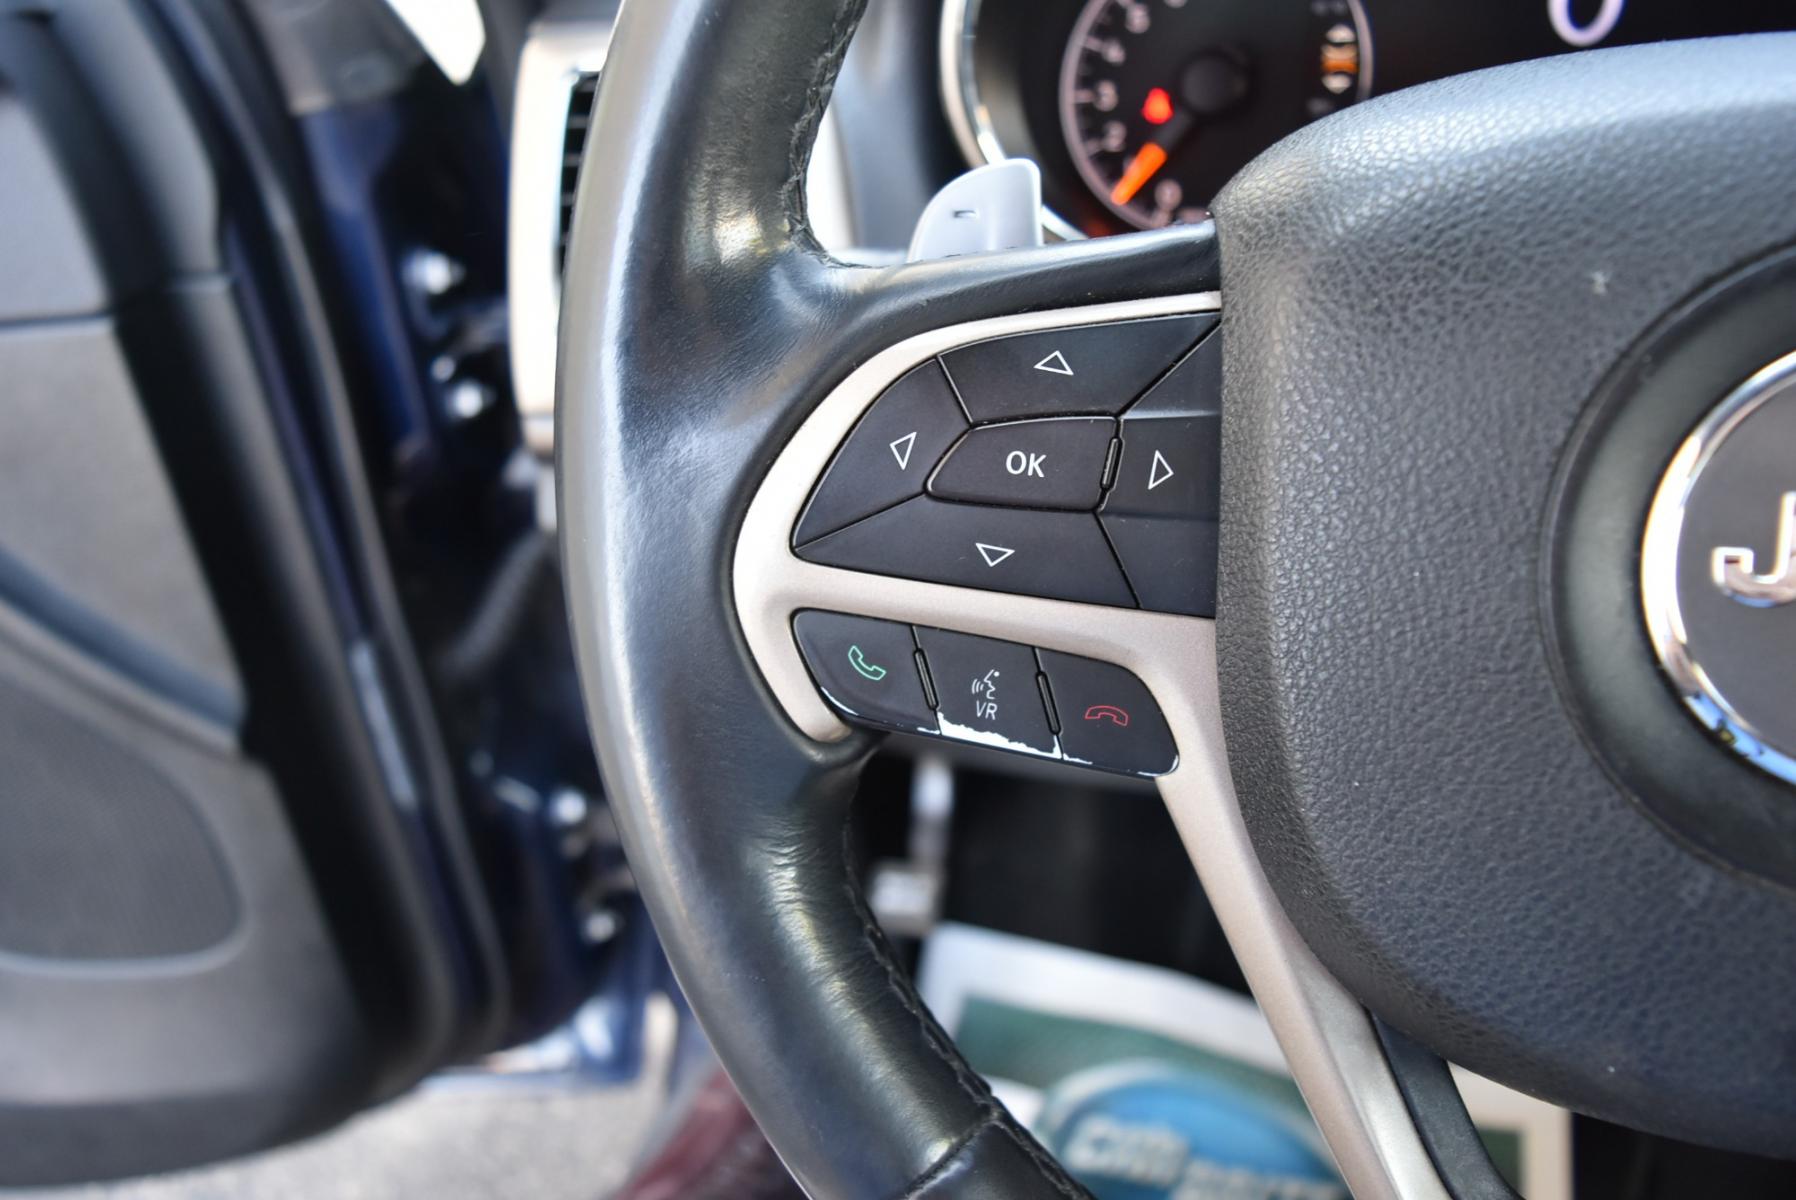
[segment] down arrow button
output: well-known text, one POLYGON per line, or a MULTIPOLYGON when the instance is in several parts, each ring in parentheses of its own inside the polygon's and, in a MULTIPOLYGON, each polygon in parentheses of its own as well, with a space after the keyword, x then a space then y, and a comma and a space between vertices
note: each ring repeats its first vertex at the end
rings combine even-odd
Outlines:
POLYGON ((798 548, 798 557, 831 566, 987 590, 1134 608, 1134 597, 1095 517, 1091 513, 1038 511, 951 503, 923 495, 798 548))

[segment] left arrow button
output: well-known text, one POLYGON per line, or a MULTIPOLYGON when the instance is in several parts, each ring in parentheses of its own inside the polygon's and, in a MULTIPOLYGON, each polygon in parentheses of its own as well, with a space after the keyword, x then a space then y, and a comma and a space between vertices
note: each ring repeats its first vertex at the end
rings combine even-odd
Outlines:
POLYGON ((794 545, 803 545, 921 493, 933 466, 968 428, 968 422, 940 365, 933 358, 900 378, 877 399, 848 436, 816 488, 794 532, 794 545))

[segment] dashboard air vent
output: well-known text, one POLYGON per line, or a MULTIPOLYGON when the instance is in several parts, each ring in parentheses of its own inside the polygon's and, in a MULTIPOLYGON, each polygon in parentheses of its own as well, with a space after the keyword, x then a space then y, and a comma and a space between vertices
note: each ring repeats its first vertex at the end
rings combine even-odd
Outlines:
POLYGON ((577 184, 588 129, 591 122, 600 75, 595 71, 580 73, 572 87, 565 122, 559 204, 559 217, 556 259, 558 276, 564 267, 571 233, 577 184))

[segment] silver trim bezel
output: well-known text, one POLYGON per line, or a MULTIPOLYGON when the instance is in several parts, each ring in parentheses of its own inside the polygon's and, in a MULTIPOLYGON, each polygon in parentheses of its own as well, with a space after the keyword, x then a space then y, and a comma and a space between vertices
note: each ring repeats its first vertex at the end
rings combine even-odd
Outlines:
POLYGON ((1787 782, 1796 783, 1796 757, 1770 744, 1752 723, 1742 716, 1700 665, 1690 648, 1678 592, 1678 557, 1690 494, 1723 442, 1760 407, 1789 386, 1796 386, 1796 351, 1760 369, 1727 395, 1680 445, 1653 496, 1642 540, 1640 576, 1643 616, 1655 654, 1688 711, 1745 761, 1787 782))
POLYGON ((558 19, 534 24, 520 52, 511 137, 507 241, 510 354, 513 389, 525 444, 544 457, 553 452, 557 343, 562 281, 555 254, 559 236, 560 196, 568 110, 577 81, 582 75, 602 71, 614 26, 610 19, 558 19))
POLYGON ((746 512, 732 562, 732 590, 747 645, 776 700, 800 730, 818 741, 840 740, 849 730, 820 697, 796 647, 790 621, 798 609, 816 608, 957 630, 1115 662, 1135 673, 1160 701, 1179 751, 1177 769, 1156 781, 1225 932, 1351 1191, 1362 1200, 1446 1200, 1447 1193, 1422 1143, 1365 1010, 1317 959, 1288 920, 1257 860, 1233 790, 1223 739, 1214 621, 990 592, 845 570, 803 561, 792 552, 790 537, 813 486, 860 415, 897 377, 936 354, 988 338, 1076 325, 1219 310, 1218 292, 998 317, 932 331, 891 346, 856 369, 818 405, 775 459, 746 512))

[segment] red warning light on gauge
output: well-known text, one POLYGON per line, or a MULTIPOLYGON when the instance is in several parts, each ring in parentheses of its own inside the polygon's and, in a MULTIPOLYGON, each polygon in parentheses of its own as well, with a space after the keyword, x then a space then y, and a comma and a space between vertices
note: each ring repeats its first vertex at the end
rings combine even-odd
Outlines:
POLYGON ((1173 117, 1173 104, 1170 95, 1164 88, 1156 87, 1149 91, 1142 107, 1142 117, 1153 125, 1163 125, 1173 117))

